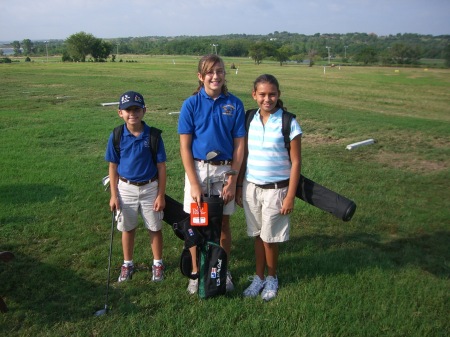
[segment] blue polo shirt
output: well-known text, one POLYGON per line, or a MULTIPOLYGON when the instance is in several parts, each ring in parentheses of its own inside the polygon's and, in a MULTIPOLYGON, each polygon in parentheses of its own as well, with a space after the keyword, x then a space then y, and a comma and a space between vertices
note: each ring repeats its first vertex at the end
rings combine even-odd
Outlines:
POLYGON ((229 93, 226 95, 222 94, 215 100, 208 95, 202 87, 198 93, 186 99, 181 107, 178 125, 178 134, 192 134, 192 152, 194 158, 205 160, 208 152, 215 150, 221 151, 216 160, 229 160, 233 158, 234 143, 234 139, 244 137, 246 133, 245 128, 245 112, 243 104, 241 100, 235 96, 229 93))
MULTIPOLYGON (((119 175, 131 181, 137 182, 148 181, 157 175, 157 168, 156 163, 153 162, 150 146, 150 127, 143 122, 144 127, 143 131, 137 138, 129 132, 124 124, 124 129, 120 143, 120 156, 117 155, 113 144, 113 134, 110 135, 107 146, 105 157, 106 161, 119 164, 117 170, 119 175)), ((158 163, 166 161, 166 155, 163 141, 160 136, 157 154, 157 161, 158 163)))

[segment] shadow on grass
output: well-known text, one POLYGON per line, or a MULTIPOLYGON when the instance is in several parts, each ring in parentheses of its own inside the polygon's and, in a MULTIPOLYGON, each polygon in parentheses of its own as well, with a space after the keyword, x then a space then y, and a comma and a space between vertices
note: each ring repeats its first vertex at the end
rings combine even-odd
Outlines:
MULTIPOLYGON (((9 309, 7 322, 11 329, 28 326, 50 326, 56 323, 82 321, 94 316, 95 311, 105 308, 106 299, 107 265, 105 265, 105 274, 95 283, 87 280, 65 266, 57 266, 43 263, 30 256, 18 253, 19 249, 10 248, 15 255, 15 259, 8 264, 0 264, 0 278, 1 282, 0 293, 4 298, 9 309)), ((115 307, 119 298, 123 297, 122 290, 114 287, 116 271, 111 270, 111 278, 109 290, 108 308, 115 307)))
POLYGON ((47 202, 59 197, 66 195, 67 193, 66 189, 62 187, 49 184, 16 184, 12 185, 6 185, 0 186, 0 203, 5 204, 13 204, 11 205, 19 204, 41 202, 47 202))
MULTIPOLYGON (((342 236, 318 235, 293 238, 288 242, 280 245, 280 252, 278 272, 283 283, 297 283, 298 279, 346 273, 353 274, 366 268, 376 267, 384 269, 393 269, 408 265, 416 266, 424 271, 444 279, 450 277, 450 269, 447 263, 450 258, 449 244, 450 240, 450 231, 439 231, 431 234, 426 234, 382 242, 379 236, 365 233, 357 233, 342 236)), ((235 247, 247 247, 243 249, 234 249, 232 254, 235 258, 249 261, 249 267, 241 267, 234 271, 236 275, 254 274, 253 239, 239 239, 234 241, 235 247), (249 251, 250 255, 245 256, 249 251)))

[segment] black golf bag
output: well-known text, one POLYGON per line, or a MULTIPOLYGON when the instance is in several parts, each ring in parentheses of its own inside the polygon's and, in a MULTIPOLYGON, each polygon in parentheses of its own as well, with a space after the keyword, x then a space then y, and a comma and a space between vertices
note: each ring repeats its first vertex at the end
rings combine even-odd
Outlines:
POLYGON ((177 236, 185 242, 180 261, 180 269, 182 274, 187 277, 192 278, 192 258, 189 248, 196 246, 197 252, 197 263, 199 267, 198 280, 199 278, 198 294, 200 298, 207 298, 225 294, 226 290, 227 262, 227 254, 220 245, 220 239, 223 210, 223 199, 218 196, 204 197, 202 201, 208 204, 208 226, 191 226, 190 215, 183 211, 183 205, 166 195, 166 213, 171 213, 164 217, 164 221, 172 225, 174 231, 177 236))

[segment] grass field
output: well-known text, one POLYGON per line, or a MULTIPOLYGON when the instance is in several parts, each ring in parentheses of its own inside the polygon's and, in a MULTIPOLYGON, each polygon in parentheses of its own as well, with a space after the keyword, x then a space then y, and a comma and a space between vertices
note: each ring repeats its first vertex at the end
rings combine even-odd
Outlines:
POLYGON ((157 284, 150 282, 151 253, 147 235, 142 227, 138 230, 135 257, 139 270, 130 283, 115 283, 122 260, 120 233, 114 235, 112 280, 109 295, 110 314, 95 318, 92 313, 104 307, 110 230, 109 193, 104 191, 100 180, 108 173, 104 155, 107 139, 113 127, 121 123, 114 106, 102 107, 101 103, 116 102, 123 91, 136 90, 145 96, 148 110, 145 121, 162 129, 168 158, 168 194, 181 201, 184 173, 179 153, 176 114, 183 101, 195 90, 197 57, 159 57, 133 56, 134 63, 81 63, 67 64, 45 59, 0 65, 0 140, 1 144, 0 217, 0 251, 12 251, 16 258, 8 263, 0 263, 0 293, 10 310, 0 315, 0 336, 448 336, 450 311, 450 210, 450 70, 364 67, 312 67, 266 63, 256 66, 250 59, 226 59, 227 67, 233 62, 239 67, 238 73, 231 69, 227 76, 229 90, 242 99, 247 109, 256 107, 250 96, 253 80, 262 73, 271 73, 279 79, 285 106, 297 115, 303 129, 303 174, 355 201, 358 209, 351 222, 343 222, 299 200, 292 218, 291 240, 280 247, 279 276, 280 283, 279 296, 273 301, 264 304, 261 299, 243 299, 241 295, 254 271, 253 241, 247 237, 243 212, 240 208, 232 218, 233 244, 230 266, 236 286, 234 293, 204 301, 186 293, 187 280, 177 269, 183 244, 168 226, 164 227, 164 259, 167 269, 165 282, 157 284), (376 139, 377 143, 349 151, 346 145, 370 138, 376 139))

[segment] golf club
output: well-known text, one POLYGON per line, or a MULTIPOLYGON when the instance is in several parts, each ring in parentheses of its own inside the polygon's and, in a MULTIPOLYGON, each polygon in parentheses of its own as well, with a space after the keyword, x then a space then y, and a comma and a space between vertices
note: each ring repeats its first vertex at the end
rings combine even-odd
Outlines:
POLYGON ((102 184, 105 188, 105 192, 109 187, 110 181, 109 175, 105 176, 102 180, 102 184))
POLYGON ((99 310, 95 312, 95 316, 101 316, 107 314, 108 310, 108 297, 110 281, 111 260, 112 253, 113 239, 114 229, 115 215, 115 211, 112 211, 111 231, 110 238, 109 256, 108 263, 108 273, 107 282, 106 295, 106 299, 104 308, 99 310))
POLYGON ((220 153, 220 151, 216 150, 212 150, 206 154, 207 172, 207 196, 210 197, 210 192, 211 194, 210 187, 211 189, 209 178, 209 164, 211 160, 217 157, 220 153))
POLYGON ((225 181, 229 176, 233 176, 238 174, 238 171, 231 169, 227 171, 222 174, 222 187, 224 187, 226 183, 226 181, 225 181))
MULTIPOLYGON (((222 181, 222 187, 226 185, 226 180, 229 176, 233 176, 238 174, 238 171, 231 169, 224 172, 219 176, 217 176, 209 178, 209 175, 206 179, 207 181, 207 185, 209 181, 209 186, 212 186, 212 184, 222 181)), ((212 193, 209 193, 209 197, 210 195, 212 193)), ((205 182, 206 181, 202 182, 205 183, 205 182)))

